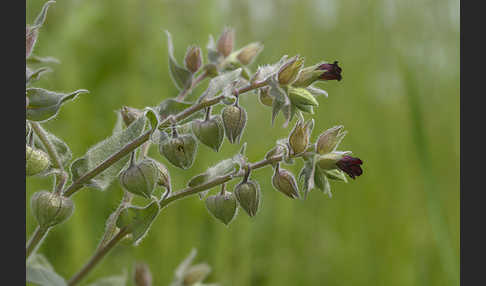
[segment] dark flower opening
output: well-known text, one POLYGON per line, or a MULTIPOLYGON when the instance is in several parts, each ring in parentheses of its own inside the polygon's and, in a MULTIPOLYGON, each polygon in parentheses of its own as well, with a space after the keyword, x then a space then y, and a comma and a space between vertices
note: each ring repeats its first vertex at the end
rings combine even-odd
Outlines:
POLYGON ((363 163, 361 159, 352 157, 350 156, 344 156, 341 160, 336 163, 336 164, 339 168, 340 169, 346 173, 353 179, 355 179, 355 176, 360 176, 363 172, 360 165, 364 164, 363 163))
POLYGON ((328 63, 322 64, 318 67, 318 70, 326 70, 319 78, 319 79, 324 80, 336 80, 340 81, 342 78, 341 74, 342 70, 338 65, 338 61, 334 61, 333 65, 328 63))

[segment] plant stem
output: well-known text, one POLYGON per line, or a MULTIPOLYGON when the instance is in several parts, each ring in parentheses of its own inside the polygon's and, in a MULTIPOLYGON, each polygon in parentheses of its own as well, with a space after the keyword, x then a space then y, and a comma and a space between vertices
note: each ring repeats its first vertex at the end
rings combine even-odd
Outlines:
POLYGON ((32 255, 39 244, 45 237, 49 230, 49 228, 42 228, 38 226, 37 227, 34 232, 27 244, 26 249, 26 259, 30 258, 31 253, 32 255))
POLYGON ((71 286, 78 284, 100 261, 121 239, 125 237, 128 233, 125 229, 121 229, 107 244, 97 250, 90 259, 83 267, 83 268, 70 279, 66 285, 71 286))
MULTIPOLYGON (((70 185, 64 192, 64 196, 68 197, 74 194, 78 190, 82 188, 85 183, 99 174, 148 140, 149 140, 152 131, 148 130, 147 132, 141 135, 128 144, 94 168, 83 175, 70 185)), ((225 98, 221 95, 194 105, 182 111, 171 118, 167 118, 159 125, 159 129, 163 129, 170 126, 174 122, 180 121, 188 117, 198 111, 218 103, 225 98)), ((234 93, 236 94, 240 94, 266 85, 266 82, 260 82, 256 83, 253 83, 241 88, 234 93)))

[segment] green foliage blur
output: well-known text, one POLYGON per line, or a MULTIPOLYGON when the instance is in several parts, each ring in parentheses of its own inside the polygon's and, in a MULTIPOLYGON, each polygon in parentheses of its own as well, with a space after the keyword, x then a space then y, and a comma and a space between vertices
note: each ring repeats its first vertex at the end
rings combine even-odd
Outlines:
MULTIPOLYGON (((343 80, 318 84, 329 93, 329 98, 319 97, 312 140, 329 127, 342 123, 349 132, 339 149, 350 150, 364 161, 364 175, 347 183, 332 183, 333 199, 315 189, 306 200, 291 200, 274 190, 271 185, 272 168, 268 167, 251 174, 262 186, 263 202, 260 212, 252 220, 242 211, 228 228, 209 215, 202 201, 196 196, 179 201, 163 210, 145 239, 135 248, 123 242, 88 276, 84 284, 102 277, 131 271, 135 261, 148 263, 154 277, 154 285, 169 285, 177 266, 194 246, 199 252, 195 262, 207 261, 214 269, 206 281, 232 285, 459 285, 459 1, 419 0, 402 1, 386 0, 353 1, 347 0, 259 0, 237 1, 211 0, 203 1, 177 0, 63 0, 51 6, 34 52, 38 56, 54 56, 62 62, 33 86, 65 92, 83 88, 91 92, 63 106, 56 119, 44 125, 70 145, 75 158, 82 156, 88 148, 111 134, 116 118, 115 111, 126 105, 138 108, 158 105, 163 99, 177 96, 177 91, 168 74, 166 30, 172 32, 177 60, 181 63, 188 45, 197 44, 205 50, 209 33, 217 38, 226 24, 236 29, 236 49, 252 41, 261 41, 266 47, 251 68, 255 71, 258 64, 275 63, 283 54, 304 56, 306 66, 323 60, 338 61, 343 70, 343 80)), ((89 259, 103 233, 105 220, 118 204, 123 194, 117 180, 104 193, 87 188, 75 195, 75 213, 67 222, 53 229, 39 250, 50 260, 60 275, 69 278, 89 259)), ((277 140, 287 136, 291 128, 283 129, 281 114, 272 128, 270 108, 260 104, 255 96, 245 96, 240 101, 248 113, 248 123, 241 142, 248 142, 247 153, 250 161, 259 161, 277 140)), ((227 138, 218 154, 201 145, 194 166, 186 171, 175 169, 152 147, 149 155, 169 166, 175 190, 181 189, 189 179, 217 162, 234 154, 241 146, 229 144, 227 138)), ((35 191, 52 189, 52 179, 29 177, 27 181, 26 230, 28 238, 36 225, 29 206, 30 197, 35 191)), ((28 23, 32 23, 44 1, 28 0, 26 14, 28 23)), ((283 166, 297 174, 303 163, 283 166)), ((206 88, 206 82, 193 93, 193 99, 206 88)))

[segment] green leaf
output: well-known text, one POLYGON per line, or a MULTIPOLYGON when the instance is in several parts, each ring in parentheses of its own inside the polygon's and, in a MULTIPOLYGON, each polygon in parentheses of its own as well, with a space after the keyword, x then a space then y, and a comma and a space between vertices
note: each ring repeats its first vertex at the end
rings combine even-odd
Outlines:
POLYGON ((326 175, 328 178, 333 180, 340 181, 347 183, 348 182, 346 176, 344 172, 338 169, 334 169, 330 170, 327 170, 325 171, 326 175))
POLYGON ((171 35, 168 31, 166 31, 168 42, 169 64, 169 71, 172 79, 176 86, 179 90, 183 90, 190 87, 192 80, 192 73, 188 70, 178 64, 174 56, 174 50, 171 35))
POLYGON ((214 166, 207 169, 207 171, 192 178, 188 183, 188 187, 193 187, 201 185, 207 182, 215 179, 229 174, 233 172, 238 172, 240 165, 236 160, 232 159, 226 159, 221 161, 214 166))
POLYGON ((314 176, 315 168, 314 159, 310 158, 306 160, 304 158, 304 165, 300 172, 298 176, 301 187, 304 193, 304 199, 308 198, 307 197, 307 194, 313 189, 315 185, 314 182, 314 176))
POLYGON ((55 117, 57 114, 62 104, 68 100, 72 100, 76 98, 78 94, 89 92, 86 90, 78 90, 68 94, 58 93, 40 88, 26 88, 26 95, 29 99, 29 104, 26 110, 26 119, 33 121, 46 121, 55 117))
POLYGON ((160 210, 159 205, 157 201, 154 201, 144 208, 140 207, 132 206, 127 208, 122 211, 117 221, 118 228, 127 227, 130 234, 132 234, 134 245, 138 245, 145 235, 149 229, 154 220, 157 216, 160 210))
POLYGON ((327 177, 323 171, 318 167, 315 168, 314 176, 314 180, 315 186, 319 189, 325 194, 327 194, 331 199, 332 197, 332 195, 329 181, 327 177))
POLYGON ((42 75, 44 74, 52 71, 50 68, 46 67, 42 67, 34 71, 32 71, 28 68, 26 68, 26 85, 30 85, 31 82, 39 80, 42 75))
MULTIPOLYGON (((192 106, 194 104, 191 102, 181 101, 173 98, 169 98, 161 102, 157 108, 159 115, 160 120, 164 120, 171 115, 175 115, 184 110, 192 106)), ((204 116, 204 109, 195 113, 183 120, 178 122, 181 124, 189 121, 195 118, 199 118, 204 116)))
MULTIPOLYGON (((65 142, 54 135, 46 131, 48 136, 48 138, 54 147, 60 159, 63 166, 64 167, 68 167, 69 164, 72 158, 72 153, 69 147, 65 142)), ((38 137, 35 134, 35 145, 36 147, 41 149, 46 152, 47 152, 47 150, 38 137)))
POLYGON ((238 79, 241 74, 242 70, 243 69, 239 68, 238 69, 228 72, 226 72, 218 76, 211 79, 209 83, 208 87, 205 92, 201 95, 197 102, 199 102, 203 101, 205 99, 210 99, 212 98, 219 92, 228 85, 229 85, 238 79))
POLYGON ((274 123, 275 119, 280 111, 286 106, 290 105, 290 101, 285 91, 281 88, 279 84, 276 76, 271 77, 268 82, 270 87, 269 94, 274 98, 272 108, 272 126, 274 123))
MULTIPOLYGON (((145 124, 145 117, 140 117, 125 129, 120 132, 115 133, 110 137, 100 142, 88 150, 84 156, 74 161, 71 166, 72 179, 74 181, 87 172, 93 169, 109 157, 117 152, 127 144, 141 135, 145 124)), ((88 183, 86 185, 102 190, 107 188, 114 178, 116 178, 123 167, 125 166, 129 159, 129 155, 127 155, 122 158, 99 174, 88 183)))
POLYGON ((151 107, 146 107, 144 110, 144 116, 146 116, 149 121, 151 125, 152 131, 153 132, 157 129, 160 122, 159 118, 159 114, 157 110, 151 107))
POLYGON ((50 64, 50 63, 55 64, 60 64, 60 60, 56 59, 58 58, 50 57, 41 57, 34 55, 30 55, 28 59, 26 59, 26 63, 29 64, 37 64, 41 63, 50 64))
POLYGON ((65 279, 55 272, 54 268, 52 266, 45 257, 40 254, 35 254, 27 260, 26 267, 26 281, 42 286, 67 286, 65 279))

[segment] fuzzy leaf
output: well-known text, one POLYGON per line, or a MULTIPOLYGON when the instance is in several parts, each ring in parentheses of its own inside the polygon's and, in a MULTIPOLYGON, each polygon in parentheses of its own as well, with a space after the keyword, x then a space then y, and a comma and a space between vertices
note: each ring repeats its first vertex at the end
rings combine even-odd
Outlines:
MULTIPOLYGON (((168 116, 177 114, 182 111, 192 106, 194 104, 191 102, 181 101, 173 98, 169 98, 161 102, 157 108, 159 115, 159 120, 165 120, 168 116)), ((200 118, 204 116, 204 109, 195 113, 183 120, 178 122, 181 124, 193 120, 191 119, 200 118)))
POLYGON ((346 176, 344 172, 338 169, 334 169, 330 170, 327 170, 325 171, 326 175, 328 178, 333 180, 340 181, 347 183, 348 182, 346 176))
POLYGON ((238 79, 241 74, 242 70, 243 69, 239 68, 238 69, 228 72, 226 72, 216 77, 212 78, 210 82, 209 83, 208 87, 198 100, 199 103, 205 99, 210 99, 213 97, 220 91, 228 85, 238 79))
POLYGON ((40 88, 26 88, 26 97, 29 98, 29 104, 26 110, 26 119, 33 121, 46 121, 55 117, 57 114, 62 104, 69 100, 75 99, 79 94, 89 92, 86 90, 78 90, 68 94, 54 92, 40 88))
POLYGON ((157 112, 156 109, 150 107, 146 107, 145 110, 144 116, 146 116, 150 123, 151 124, 152 132, 153 132, 158 129, 157 128, 160 122, 158 110, 157 112))
POLYGON ((329 181, 327 177, 323 171, 318 167, 315 168, 314 177, 314 182, 316 187, 320 189, 323 193, 328 195, 331 199, 332 197, 332 195, 329 181))
POLYGON ((159 205, 157 201, 154 201, 145 207, 138 207, 132 206, 124 209, 119 217, 117 221, 117 225, 119 228, 126 227, 128 228, 129 233, 131 233, 133 237, 134 245, 138 245, 145 235, 149 229, 154 220, 157 216, 160 210, 159 205))
POLYGON ((60 60, 56 59, 58 58, 50 57, 41 57, 34 55, 30 55, 28 59, 26 59, 26 63, 29 64, 37 64, 41 63, 48 64, 52 63, 53 64, 60 64, 60 60))
POLYGON ((187 88, 191 85, 192 81, 192 73, 188 70, 178 64, 174 56, 174 50, 171 35, 168 31, 166 31, 168 42, 169 65, 169 71, 172 79, 176 86, 179 90, 183 90, 187 88))
POLYGON ((52 71, 50 68, 46 67, 42 67, 34 71, 32 71, 28 68, 26 68, 26 85, 30 85, 31 82, 39 80, 42 75, 44 74, 52 71))
POLYGON ((26 263, 26 281, 42 286, 67 286, 65 279, 55 272, 54 268, 52 266, 45 257, 39 254, 35 254, 29 258, 26 263))
POLYGON ((306 88, 312 95, 316 96, 320 95, 324 95, 327 99, 328 96, 328 93, 326 91, 319 88, 313 87, 314 86, 309 86, 306 88))
POLYGON ((272 108, 272 126, 274 123, 275 119, 278 114, 285 106, 290 105, 290 101, 284 90, 279 86, 276 76, 274 76, 269 80, 269 84, 270 88, 269 94, 274 98, 272 108))
POLYGON ((41 11, 36 18, 32 27, 32 29, 37 29, 41 27, 45 21, 48 9, 50 5, 56 3, 56 1, 49 1, 45 3, 42 8, 41 11))
MULTIPOLYGON (((48 138, 51 142, 58 154, 60 158, 63 167, 67 167, 69 164, 72 158, 72 153, 69 147, 65 142, 54 135, 50 133, 46 133, 48 134, 48 138)), ((46 152, 47 152, 47 150, 38 137, 35 134, 35 146, 40 149, 41 149, 46 152)))
POLYGON ((188 187, 194 187, 223 176, 230 174, 230 173, 238 171, 240 166, 238 162, 233 159, 226 159, 221 161, 214 166, 209 168, 207 171, 192 178, 188 183, 188 187))
MULTIPOLYGON (((110 137, 100 142, 88 150, 84 156, 74 161, 71 166, 72 179, 75 181, 85 173, 93 169, 102 162, 125 146, 125 145, 141 135, 145 124, 145 117, 140 117, 125 129, 120 132, 115 133, 110 137)), ((118 175, 122 168, 125 166, 129 159, 129 155, 125 156, 99 174, 88 183, 86 185, 96 188, 100 190, 105 190, 109 185, 118 175)))
POLYGON ((315 169, 314 160, 312 159, 307 159, 309 160, 304 160, 304 165, 300 172, 298 177, 304 194, 304 199, 308 198, 307 197, 307 194, 313 189, 315 185, 314 182, 314 175, 315 169))
POLYGON ((208 62, 212 63, 213 64, 218 64, 222 57, 222 55, 218 52, 215 41, 212 35, 209 35, 209 38, 208 43, 206 47, 207 48, 207 52, 208 62))

